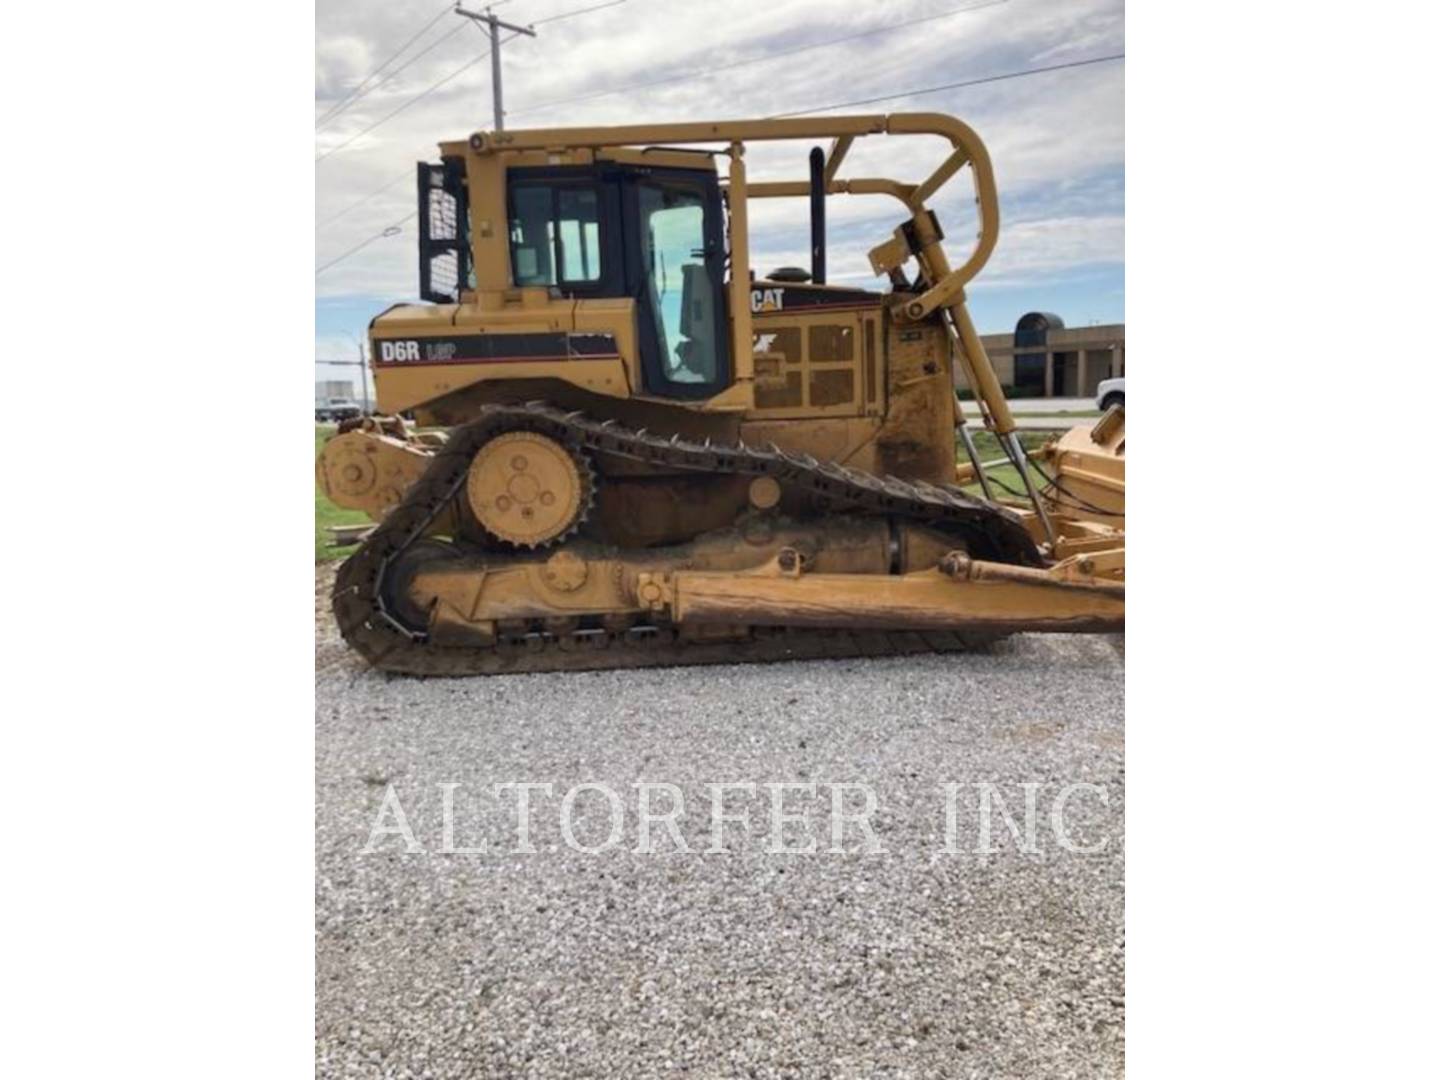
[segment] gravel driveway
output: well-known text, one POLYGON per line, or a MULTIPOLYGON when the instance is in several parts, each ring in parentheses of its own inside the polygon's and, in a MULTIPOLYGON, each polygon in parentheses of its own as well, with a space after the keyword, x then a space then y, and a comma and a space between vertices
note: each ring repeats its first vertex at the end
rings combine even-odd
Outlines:
MULTIPOLYGON (((1021 635, 982 654, 733 667, 429 680, 381 676, 349 657, 320 608, 317 580, 316 783, 317 1074, 321 1076, 582 1076, 1086 1077, 1120 1075, 1123 1067, 1124 897, 1123 643, 1110 638, 1021 635), (653 853, 638 853, 637 783, 672 784, 684 801, 672 832, 652 827, 653 853), (842 821, 841 852, 830 852, 834 789, 846 814, 863 811, 863 790, 828 784, 867 784, 878 804, 864 829, 842 821), (531 792, 530 852, 520 850, 515 794, 502 783, 551 783, 553 795, 531 792), (722 812, 750 820, 713 829, 714 783, 755 783, 722 795, 722 812), (781 812, 809 818, 782 823, 779 842, 815 853, 772 853, 776 789, 781 812), (1029 793, 1036 806, 1036 845, 1022 852, 1029 793), (445 843, 445 791, 453 798, 453 837, 445 843), (983 844, 982 808, 992 807, 990 844, 983 844), (408 852, 397 806, 420 852, 408 852)), ((651 811, 673 810, 676 791, 651 789, 651 811)))

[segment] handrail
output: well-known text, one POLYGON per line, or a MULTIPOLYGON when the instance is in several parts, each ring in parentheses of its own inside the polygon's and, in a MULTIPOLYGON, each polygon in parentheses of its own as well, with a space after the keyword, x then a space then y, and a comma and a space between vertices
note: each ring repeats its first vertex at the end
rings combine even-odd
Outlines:
POLYGON ((993 252, 999 233, 999 206, 993 168, 987 149, 973 128, 954 117, 937 113, 894 114, 887 118, 887 131, 891 134, 937 134, 949 139, 954 151, 926 180, 917 185, 910 206, 917 214, 923 210, 923 202, 967 162, 971 167, 980 228, 975 246, 964 263, 934 283, 928 291, 906 305, 905 314, 913 319, 919 319, 963 294, 963 287, 979 273, 993 252))
MULTIPOLYGON (((831 117, 815 117, 576 128, 523 129, 473 133, 467 142, 474 153, 715 143, 833 138, 834 169, 827 161, 827 192, 858 194, 883 193, 899 197, 914 214, 924 211, 924 202, 966 164, 971 164, 980 228, 976 243, 965 262, 906 304, 904 314, 916 320, 955 300, 987 262, 999 237, 998 197, 989 153, 973 128, 952 116, 939 113, 898 113, 831 117), (878 134, 901 135, 936 135, 949 140, 953 152, 924 180, 914 185, 881 178, 845 181, 832 176, 854 138, 878 134)), ((752 198, 809 194, 809 181, 755 183, 748 190, 752 198)))
MULTIPOLYGON (((827 183, 826 194, 887 194, 893 196, 908 208, 915 186, 884 178, 865 178, 850 180, 837 180, 827 183)), ((748 184, 747 193, 750 198, 765 197, 801 197, 810 195, 811 186, 808 181, 765 181, 748 184)))

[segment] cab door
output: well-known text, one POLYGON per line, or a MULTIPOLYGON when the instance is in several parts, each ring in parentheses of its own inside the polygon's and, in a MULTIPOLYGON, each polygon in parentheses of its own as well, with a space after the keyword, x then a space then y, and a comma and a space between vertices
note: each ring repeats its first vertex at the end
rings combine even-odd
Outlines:
POLYGON ((677 399, 700 399, 714 396, 730 384, 729 336, 725 302, 723 214, 716 175, 696 170, 626 168, 625 227, 627 288, 636 302, 637 332, 646 394, 677 399))

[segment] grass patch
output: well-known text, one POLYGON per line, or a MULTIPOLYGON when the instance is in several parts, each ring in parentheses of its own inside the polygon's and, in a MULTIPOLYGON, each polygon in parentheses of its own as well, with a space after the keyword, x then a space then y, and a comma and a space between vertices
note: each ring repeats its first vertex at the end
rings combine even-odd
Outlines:
MULTIPOLYGON (((995 436, 989 430, 972 430, 972 435, 980 461, 986 463, 1006 456, 995 436)), ((994 482, 1006 485, 1024 497, 1025 489, 1019 473, 1011 464, 986 469, 986 475, 994 482)), ((1029 453, 1034 453, 1056 436, 1054 432, 1028 430, 1017 430, 1022 447, 1029 453)), ((1016 498, 1003 488, 992 485, 996 499, 1016 498)), ((957 461, 968 465, 969 459, 961 443, 957 442, 957 461)), ((980 484, 976 482, 965 486, 964 490, 977 495, 983 495, 980 484)), ((1031 466, 1030 471, 1032 479, 1037 486, 1044 484, 1044 478, 1031 466)))
MULTIPOLYGON (((317 478, 315 492, 315 558, 317 562, 345 558, 357 548, 358 544, 334 545, 327 526, 357 524, 369 521, 368 516, 362 512, 338 507, 323 494, 317 478)), ((326 440, 337 432, 334 424, 316 424, 315 451, 317 458, 326 440)))

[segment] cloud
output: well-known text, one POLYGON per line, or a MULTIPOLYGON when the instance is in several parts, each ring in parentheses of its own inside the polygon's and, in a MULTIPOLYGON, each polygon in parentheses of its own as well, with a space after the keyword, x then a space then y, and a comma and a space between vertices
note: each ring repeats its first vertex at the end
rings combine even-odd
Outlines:
POLYGON ((353 34, 344 34, 316 40, 316 102, 337 102, 359 84, 370 69, 372 52, 369 45, 364 39, 353 34))
POLYGON ((977 283, 1008 284, 1032 282, 1053 274, 1091 263, 1122 262, 1124 255, 1124 216, 1058 217, 1015 222, 1005 229, 990 263, 977 283))

